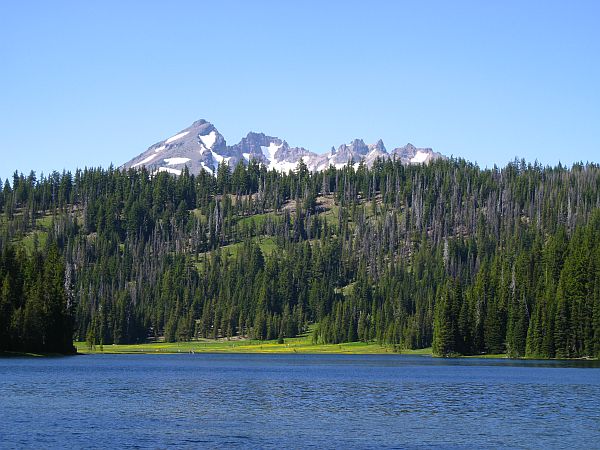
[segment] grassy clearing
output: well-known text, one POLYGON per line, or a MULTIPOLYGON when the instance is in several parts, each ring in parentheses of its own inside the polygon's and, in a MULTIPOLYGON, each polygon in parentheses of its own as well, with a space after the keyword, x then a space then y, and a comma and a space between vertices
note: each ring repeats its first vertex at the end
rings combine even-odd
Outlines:
MULTIPOLYGON (((266 236, 252 238, 257 243, 265 257, 270 257, 278 247, 274 237, 266 236)), ((241 242, 230 244, 219 248, 223 257, 227 257, 231 259, 235 259, 243 243, 241 242)), ((199 254, 197 263, 194 259, 194 265, 199 272, 204 269, 204 262, 203 260, 205 256, 209 256, 211 252, 199 254)), ((216 250, 211 251, 215 252, 216 250)))
POLYGON ((271 256, 273 253, 277 248, 277 244, 274 237, 262 237, 258 239, 258 244, 263 254, 267 257, 271 256))
POLYGON ((32 253, 35 246, 35 241, 37 238, 38 248, 42 248, 45 246, 48 235, 48 233, 44 231, 34 231, 27 234, 20 239, 19 240, 25 248, 30 255, 32 253))
POLYGON ((328 223, 333 223, 337 221, 338 220, 339 210, 339 206, 337 205, 332 204, 327 206, 325 210, 318 213, 319 217, 322 219, 326 219, 328 223))
POLYGON ((35 221, 37 227, 48 230, 51 227, 53 218, 52 215, 48 214, 38 218, 35 221))
MULTIPOLYGON (((203 340, 173 343, 154 343, 127 345, 106 345, 102 349, 98 346, 95 350, 90 350, 85 342, 76 342, 75 345, 79 353, 135 354, 140 353, 262 353, 268 354, 283 353, 328 354, 391 354, 396 353, 392 346, 384 346, 374 343, 354 342, 350 343, 318 345, 314 344, 309 336, 294 338, 287 338, 283 344, 278 344, 276 340, 272 341, 244 340, 203 340)), ((431 355, 431 348, 415 350, 403 350, 399 353, 414 355, 431 355)))
MULTIPOLYGON (((29 231, 25 233, 19 233, 12 238, 12 243, 22 245, 28 253, 32 253, 35 246, 36 239, 38 248, 43 248, 46 243, 48 235, 48 231, 51 227, 53 218, 51 214, 47 214, 35 219, 35 226, 29 231)), ((0 232, 4 231, 7 226, 6 216, 3 213, 0 217, 0 232)), ((22 217, 22 211, 15 212, 15 217, 22 217)))
POLYGON ((353 282, 339 289, 341 293, 345 296, 347 296, 352 295, 354 291, 354 287, 356 283, 357 282, 353 282))
POLYGON ((190 213, 194 215, 197 219, 204 220, 204 221, 207 220, 206 216, 202 214, 201 210, 197 208, 197 209, 190 210, 190 213))
POLYGON ((35 219, 35 228, 21 237, 16 239, 16 241, 20 241, 27 251, 29 253, 33 252, 36 239, 38 248, 42 248, 45 246, 48 236, 48 232, 52 226, 53 218, 52 214, 47 214, 35 219))
POLYGON ((279 216, 275 213, 264 213, 262 214, 256 214, 249 216, 239 218, 236 223, 238 227, 248 226, 252 224, 257 228, 261 228, 267 219, 268 218, 275 219, 279 216))

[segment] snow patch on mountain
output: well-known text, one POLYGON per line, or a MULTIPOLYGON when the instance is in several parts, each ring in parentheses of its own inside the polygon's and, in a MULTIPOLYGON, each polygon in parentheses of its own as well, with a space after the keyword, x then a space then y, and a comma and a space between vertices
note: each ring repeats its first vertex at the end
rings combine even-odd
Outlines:
POLYGON ((229 163, 232 158, 233 157, 226 157, 222 156, 215 152, 211 150, 210 152, 215 163, 215 166, 219 164, 224 161, 225 163, 229 163))
POLYGON ((160 167, 156 170, 159 172, 167 172, 176 175, 181 175, 181 172, 183 172, 179 169, 164 167, 160 167))
POLYGON ((133 165, 132 167, 138 167, 138 166, 146 164, 153 160, 157 155, 156 154, 152 154, 150 155, 141 161, 133 165))
POLYGON ((211 149, 215 142, 217 138, 216 131, 212 131, 206 135, 199 135, 198 137, 206 149, 211 149))
POLYGON ((208 166, 203 162, 201 162, 201 167, 206 171, 212 174, 214 174, 214 170, 208 166))
POLYGON ((293 162, 288 162, 282 161, 284 162, 278 162, 270 164, 268 168, 270 170, 274 169, 279 172, 288 173, 290 170, 293 171, 297 168, 297 163, 293 162))
POLYGON ((274 142, 270 142, 269 146, 261 146, 262 152, 263 154, 267 159, 270 163, 269 166, 270 166, 275 163, 276 163, 275 153, 281 148, 283 144, 278 145, 274 142))
POLYGON ((165 144, 169 144, 184 137, 188 134, 189 134, 189 131, 185 131, 175 135, 169 138, 165 141, 165 144))
POLYGON ((175 165, 184 164, 192 160, 190 158, 182 157, 174 157, 172 158, 165 158, 164 161, 167 165, 175 165))
POLYGON ((426 161, 429 155, 428 154, 428 153, 421 151, 417 151, 415 155, 415 156, 410 159, 411 163, 422 163, 426 161))

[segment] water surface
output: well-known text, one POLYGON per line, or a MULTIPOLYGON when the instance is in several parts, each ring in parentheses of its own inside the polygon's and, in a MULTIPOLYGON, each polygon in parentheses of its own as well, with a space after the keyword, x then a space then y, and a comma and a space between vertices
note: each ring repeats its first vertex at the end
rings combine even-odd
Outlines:
POLYGON ((118 448, 147 447, 262 448, 482 448, 600 448, 600 367, 597 362, 525 361, 477 359, 442 360, 419 356, 387 355, 331 355, 190 354, 181 355, 90 355, 60 358, 0 358, 0 447, 72 448, 91 447, 118 448))

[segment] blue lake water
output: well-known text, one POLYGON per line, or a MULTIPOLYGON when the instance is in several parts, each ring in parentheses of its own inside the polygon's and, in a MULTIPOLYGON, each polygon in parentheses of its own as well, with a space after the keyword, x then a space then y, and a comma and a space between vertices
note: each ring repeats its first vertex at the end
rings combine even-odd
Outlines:
POLYGON ((435 359, 427 357, 394 355, 263 355, 188 354, 182 355, 93 355, 57 358, 0 358, 0 447, 85 448, 176 448, 490 448, 600 448, 600 366, 597 362, 521 361, 473 359, 435 359))

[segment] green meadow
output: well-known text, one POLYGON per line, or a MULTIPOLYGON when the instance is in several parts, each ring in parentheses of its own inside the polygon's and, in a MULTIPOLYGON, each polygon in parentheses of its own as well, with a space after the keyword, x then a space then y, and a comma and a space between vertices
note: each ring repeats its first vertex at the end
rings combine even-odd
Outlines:
POLYGON ((375 343, 356 342, 337 344, 314 344, 311 337, 305 335, 304 337, 290 338, 285 339, 283 345, 276 340, 269 341, 249 340, 212 340, 206 339, 184 342, 175 342, 171 343, 159 342, 125 345, 107 345, 90 348, 86 342, 74 342, 79 353, 134 354, 139 353, 147 353, 151 354, 162 353, 260 353, 269 354, 273 353, 338 354, 390 354, 396 353, 416 355, 431 355, 431 348, 415 350, 404 350, 375 343))

